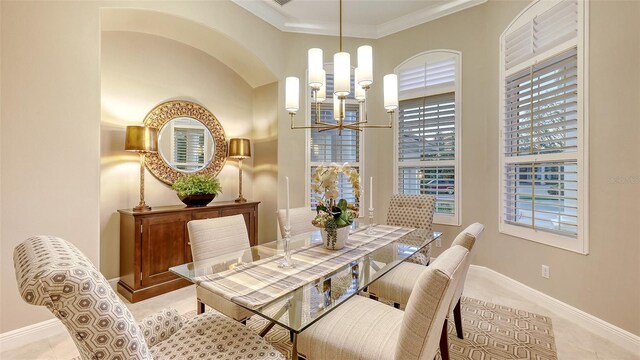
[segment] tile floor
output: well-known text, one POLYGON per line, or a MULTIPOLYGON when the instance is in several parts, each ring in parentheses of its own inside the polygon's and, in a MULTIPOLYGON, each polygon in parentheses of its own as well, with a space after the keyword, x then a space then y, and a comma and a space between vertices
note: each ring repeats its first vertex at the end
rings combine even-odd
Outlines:
MULTIPOLYGON (((510 289, 508 284, 501 280, 485 274, 472 268, 469 272, 463 295, 491 302, 542 314, 552 318, 559 360, 640 360, 640 355, 631 353, 590 332, 584 328, 568 320, 561 315, 529 300, 510 289)), ((74 343, 66 333, 56 335, 10 351, 0 352, 0 359, 27 359, 68 360, 78 355, 74 343)), ((129 305, 134 316, 139 319, 166 307, 175 307, 181 314, 195 309, 194 287, 187 287, 155 298, 129 305)))

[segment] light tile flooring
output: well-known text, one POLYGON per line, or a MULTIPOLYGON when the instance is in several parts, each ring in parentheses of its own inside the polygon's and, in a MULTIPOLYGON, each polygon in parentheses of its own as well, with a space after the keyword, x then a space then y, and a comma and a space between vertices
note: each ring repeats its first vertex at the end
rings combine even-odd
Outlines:
MULTIPOLYGON (((552 317, 558 356, 559 360, 640 360, 640 355, 633 354, 611 343, 563 317, 562 315, 529 300, 510 289, 508 284, 503 281, 471 268, 465 286, 464 295, 487 301, 533 312, 552 317)), ((11 351, 0 352, 0 359, 47 359, 68 360, 78 355, 74 343, 67 334, 58 334, 11 351)), ((175 307, 181 314, 195 309, 194 287, 187 287, 155 298, 129 305, 134 316, 139 319, 166 307, 175 307)))

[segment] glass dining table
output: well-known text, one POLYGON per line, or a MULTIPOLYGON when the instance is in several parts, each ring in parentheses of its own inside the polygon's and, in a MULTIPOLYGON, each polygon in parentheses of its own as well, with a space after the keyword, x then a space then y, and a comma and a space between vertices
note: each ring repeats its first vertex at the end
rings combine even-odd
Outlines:
POLYGON ((368 287, 371 283, 426 247, 443 234, 421 229, 394 228, 378 224, 378 234, 396 233, 400 235, 384 241, 384 235, 372 236, 366 235, 366 227, 352 227, 344 250, 325 250, 320 232, 315 231, 290 237, 291 258, 298 264, 295 268, 277 270, 277 266, 271 268, 272 274, 263 269, 259 271, 252 277, 247 270, 252 270, 278 262, 284 257, 284 240, 272 241, 238 251, 170 268, 177 275, 214 292, 268 320, 268 324, 259 335, 264 336, 276 323, 290 331, 292 343, 292 359, 297 359, 297 335, 328 313, 368 287), (247 302, 247 296, 232 296, 219 289, 227 289, 230 279, 239 276, 251 285, 241 285, 245 295, 252 295, 247 302), (269 292, 262 289, 264 282, 264 289, 277 287, 278 291, 266 296, 269 292), (209 286, 226 281, 225 286, 209 286), (265 297, 256 299, 256 293, 265 297), (377 242, 377 246, 370 245, 377 242))

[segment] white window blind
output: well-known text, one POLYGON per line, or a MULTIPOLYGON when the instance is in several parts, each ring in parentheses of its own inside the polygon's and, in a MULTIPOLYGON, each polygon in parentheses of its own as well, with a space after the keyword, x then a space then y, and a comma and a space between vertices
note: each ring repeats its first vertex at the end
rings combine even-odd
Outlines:
POLYGON ((507 34, 504 39, 504 45, 505 65, 508 70, 530 59, 535 55, 551 49, 566 42, 577 38, 578 28, 578 8, 576 0, 561 1, 561 2, 529 20, 523 25, 507 34))
POLYGON ((458 201, 459 197, 459 179, 456 174, 460 164, 459 147, 459 115, 456 110, 460 103, 456 99, 459 89, 458 77, 459 61, 459 54, 447 51, 437 51, 422 54, 411 59, 397 69, 399 76, 399 92, 400 100, 398 114, 398 123, 395 140, 396 154, 396 188, 399 193, 410 194, 428 194, 436 197, 436 206, 434 218, 435 223, 458 225, 459 221, 458 201))
POLYGON ((577 55, 575 48, 532 66, 529 70, 517 73, 506 78, 505 91, 506 103, 504 128, 505 180, 505 193, 504 216, 505 221, 511 224, 529 227, 536 229, 540 228, 573 237, 577 237, 577 159, 576 152, 578 144, 577 119, 577 55), (535 155, 538 161, 533 162, 527 159, 535 155))
MULTIPOLYGON (((360 171, 360 165, 362 160, 360 131, 344 130, 340 136, 337 131, 321 131, 312 128, 309 132, 309 141, 310 147, 309 158, 310 174, 312 178, 317 166, 322 164, 327 165, 331 163, 343 164, 347 162, 353 167, 360 171)), ((326 72, 326 87, 328 99, 320 105, 320 121, 334 123, 333 102, 329 94, 333 94, 333 73, 326 72)), ((359 200, 355 196, 351 183, 342 173, 337 181, 340 192, 340 197, 345 199, 350 203, 359 204, 359 200)), ((346 100, 345 113, 345 123, 356 123, 359 117, 359 106, 353 95, 353 90, 346 100)), ((310 206, 315 210, 318 195, 310 190, 310 206)), ((311 123, 315 122, 315 110, 312 104, 310 108, 310 119, 311 123)), ((352 90, 354 80, 352 76, 351 83, 352 90)), ((330 65, 324 68, 333 68, 330 65)), ((311 100, 307 103, 313 104, 311 100)))
POLYGON ((174 130, 174 156, 176 168, 187 171, 193 171, 202 167, 205 163, 205 138, 204 129, 188 128, 182 128, 176 127, 174 130))
POLYGON ((584 3, 573 0, 537 1, 518 17, 518 25, 506 30, 502 37, 503 60, 501 101, 503 106, 501 114, 501 219, 500 228, 502 232, 559 247, 585 253, 587 248, 584 203, 585 189, 583 183, 585 170, 584 157, 584 130, 582 68, 581 54, 584 38, 581 32, 584 27, 584 3))

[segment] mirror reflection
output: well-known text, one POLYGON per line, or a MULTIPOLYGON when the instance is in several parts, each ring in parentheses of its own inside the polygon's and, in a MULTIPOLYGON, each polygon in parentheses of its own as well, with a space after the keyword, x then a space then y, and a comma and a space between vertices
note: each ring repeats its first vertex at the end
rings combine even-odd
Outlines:
POLYGON ((171 167, 176 170, 183 173, 190 173, 199 171, 205 168, 212 160, 215 147, 214 139, 209 129, 202 123, 196 119, 188 117, 178 117, 169 121, 160 129, 158 141, 158 151, 163 160, 171 167))

